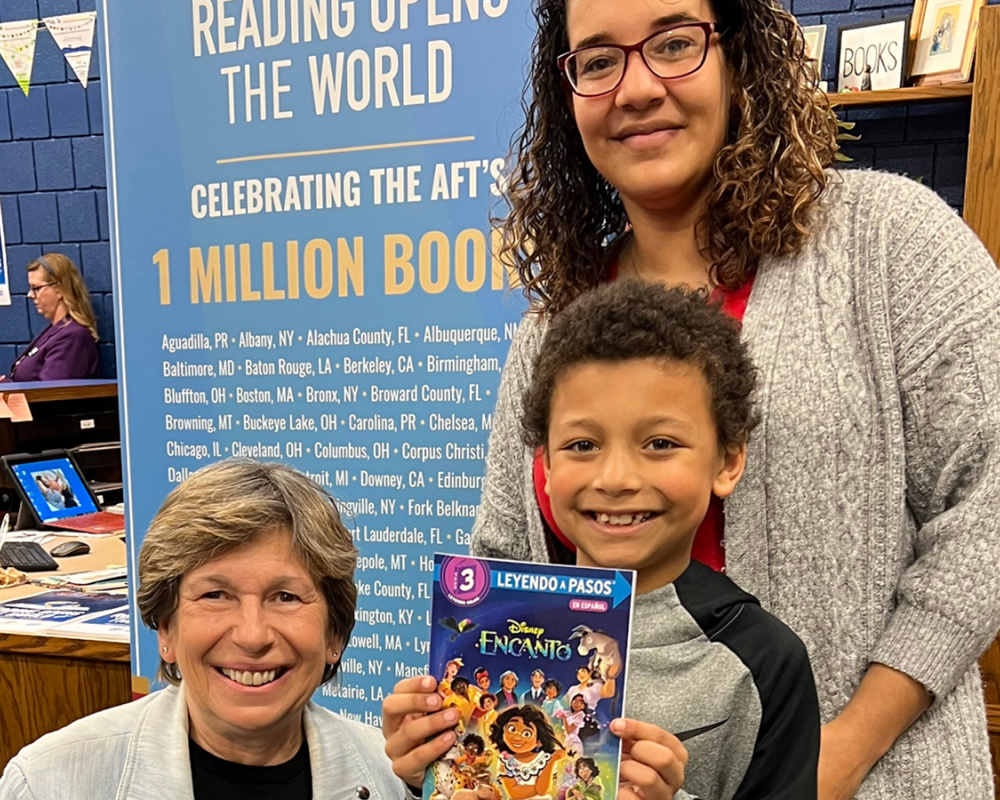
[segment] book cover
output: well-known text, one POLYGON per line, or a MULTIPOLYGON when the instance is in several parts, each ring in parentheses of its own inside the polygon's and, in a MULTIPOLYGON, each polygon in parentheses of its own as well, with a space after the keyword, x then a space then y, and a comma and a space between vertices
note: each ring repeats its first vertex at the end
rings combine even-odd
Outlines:
POLYGON ((481 559, 436 554, 432 590, 430 673, 438 679, 445 706, 459 710, 456 745, 425 773, 424 800, 613 800, 617 792, 621 741, 608 730, 609 723, 623 712, 635 578, 631 571, 481 559))
POLYGON ((128 605, 92 616, 83 617, 78 620, 58 625, 47 630, 47 635, 128 643, 130 634, 130 615, 128 605))
POLYGON ((60 624, 79 620, 82 617, 122 608, 126 601, 121 595, 115 595, 96 593, 87 594, 70 591, 49 591, 26 597, 0 602, 0 628, 6 632, 33 633, 41 632, 60 624))

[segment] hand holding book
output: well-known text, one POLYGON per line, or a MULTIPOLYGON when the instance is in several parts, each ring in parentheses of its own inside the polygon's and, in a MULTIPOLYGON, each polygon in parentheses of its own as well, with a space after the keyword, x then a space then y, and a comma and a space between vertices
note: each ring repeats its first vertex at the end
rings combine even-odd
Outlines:
POLYGON ((408 783, 414 796, 422 785, 424 800, 528 800, 575 797, 571 800, 615 800, 620 788, 626 800, 670 800, 683 779, 684 747, 658 727, 625 721, 628 751, 610 726, 623 708, 635 576, 631 571, 487 560, 437 554, 435 558, 429 651, 430 675, 402 680, 383 704, 383 730, 395 774, 408 783), (619 757, 633 748, 624 784, 619 782, 619 757))
POLYGON ((385 751, 392 761, 393 772, 408 785, 414 787, 422 786, 427 768, 447 753, 456 741, 454 730, 460 714, 454 707, 441 711, 443 699, 437 691, 438 687, 436 678, 425 676, 403 679, 395 685, 392 693, 385 698, 383 705, 383 734, 386 740, 385 751))
POLYGON ((672 800, 683 784, 685 767, 688 759, 687 750, 674 735, 654 725, 630 719, 621 718, 613 721, 610 726, 611 731, 622 740, 622 756, 619 774, 618 800, 672 800))

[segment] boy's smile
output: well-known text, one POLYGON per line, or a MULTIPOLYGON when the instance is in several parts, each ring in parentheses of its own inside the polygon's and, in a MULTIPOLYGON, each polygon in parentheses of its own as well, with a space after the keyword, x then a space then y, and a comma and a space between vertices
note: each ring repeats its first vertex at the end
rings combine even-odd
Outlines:
POLYGON ((720 448, 712 413, 709 387, 700 369, 692 364, 651 359, 638 359, 619 362, 585 362, 559 376, 552 397, 545 462, 548 493, 557 525, 577 547, 577 564, 638 570, 637 592, 648 592, 674 580, 688 567, 693 538, 707 510, 712 495, 729 496, 742 473, 746 448, 727 455, 720 448))

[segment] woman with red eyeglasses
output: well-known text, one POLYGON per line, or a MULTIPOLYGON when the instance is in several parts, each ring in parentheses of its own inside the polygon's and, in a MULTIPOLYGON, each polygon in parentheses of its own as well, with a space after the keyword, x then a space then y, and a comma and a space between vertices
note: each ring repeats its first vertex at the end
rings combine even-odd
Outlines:
POLYGON ((533 305, 512 346, 498 398, 483 495, 471 545, 474 555, 544 561, 573 559, 550 516, 538 458, 519 440, 521 401, 548 320, 584 291, 620 277, 710 289, 741 324, 761 373, 757 398, 763 422, 749 445, 746 476, 730 499, 713 503, 695 543, 694 556, 727 573, 800 636, 810 652, 824 722, 819 771, 819 800, 914 800, 932 791, 981 800, 993 797, 984 705, 977 661, 1000 627, 1000 276, 978 239, 932 191, 904 178, 871 171, 832 172, 837 124, 825 97, 817 91, 799 25, 775 0, 536 0, 537 35, 526 98, 527 120, 516 144, 505 229, 507 249, 533 305))

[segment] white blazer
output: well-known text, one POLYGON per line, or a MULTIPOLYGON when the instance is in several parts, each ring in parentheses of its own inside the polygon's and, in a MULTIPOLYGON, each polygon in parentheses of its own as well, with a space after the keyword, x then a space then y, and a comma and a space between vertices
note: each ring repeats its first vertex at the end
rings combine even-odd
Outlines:
MULTIPOLYGON (((26 746, 7 766, 0 781, 0 800, 161 800, 165 798, 194 800, 188 742, 188 715, 182 686, 155 692, 146 698, 85 717, 26 746)), ((304 731, 309 748, 314 800, 358 800, 358 787, 368 788, 371 800, 404 800, 405 786, 392 772, 380 731, 347 719, 311 703, 304 710, 304 731)))

